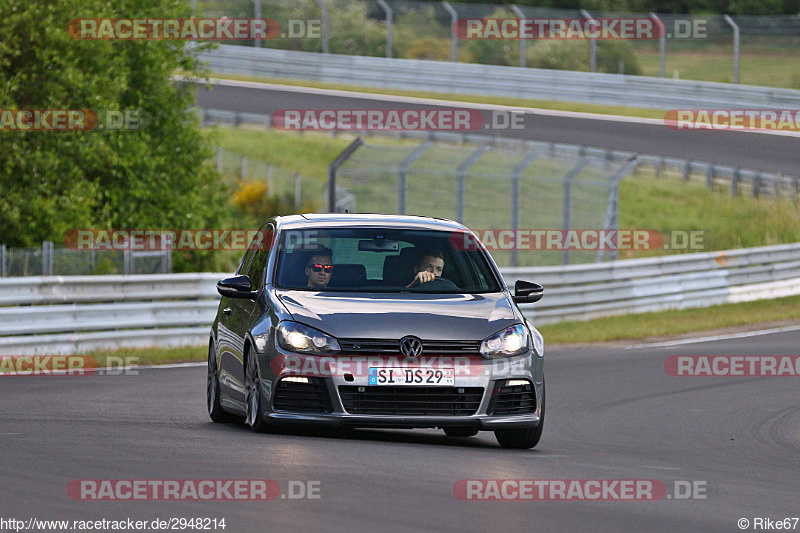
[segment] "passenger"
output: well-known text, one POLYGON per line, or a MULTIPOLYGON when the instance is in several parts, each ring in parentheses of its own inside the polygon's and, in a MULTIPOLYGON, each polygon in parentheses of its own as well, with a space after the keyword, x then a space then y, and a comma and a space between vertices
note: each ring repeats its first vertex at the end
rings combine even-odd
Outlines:
POLYGON ((321 289, 326 287, 331 279, 333 269, 332 260, 332 250, 328 248, 324 248, 314 252, 309 258, 306 264, 305 273, 308 279, 307 288, 321 289))

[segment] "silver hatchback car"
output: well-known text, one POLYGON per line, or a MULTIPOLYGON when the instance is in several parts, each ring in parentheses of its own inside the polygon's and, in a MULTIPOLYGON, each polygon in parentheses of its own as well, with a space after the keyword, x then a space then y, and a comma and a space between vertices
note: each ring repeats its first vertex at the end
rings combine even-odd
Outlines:
POLYGON ((275 218, 265 223, 245 254, 235 276, 221 280, 216 287, 223 297, 210 334, 207 391, 208 412, 215 422, 242 416, 255 432, 283 423, 395 428, 442 428, 448 436, 471 437, 481 430, 492 430, 503 447, 531 448, 541 440, 545 413, 545 389, 542 336, 524 317, 517 305, 541 299, 542 286, 518 280, 512 295, 488 252, 465 226, 449 220, 408 216, 348 214, 308 214, 275 218))

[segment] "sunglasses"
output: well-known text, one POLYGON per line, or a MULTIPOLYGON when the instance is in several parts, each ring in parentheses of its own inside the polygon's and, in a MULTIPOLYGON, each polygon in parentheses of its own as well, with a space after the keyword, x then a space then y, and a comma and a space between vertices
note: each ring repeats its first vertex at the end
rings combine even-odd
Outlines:
POLYGON ((324 270, 327 273, 331 273, 333 269, 333 265, 328 265, 314 264, 309 267, 315 272, 320 272, 324 270))

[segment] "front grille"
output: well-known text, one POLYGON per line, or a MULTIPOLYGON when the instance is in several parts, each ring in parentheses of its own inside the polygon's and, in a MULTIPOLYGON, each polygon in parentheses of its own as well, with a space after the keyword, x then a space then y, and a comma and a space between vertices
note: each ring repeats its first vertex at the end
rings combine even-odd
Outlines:
POLYGON ((273 397, 273 406, 275 410, 282 411, 326 413, 332 411, 329 394, 322 379, 309 377, 309 383, 300 383, 281 380, 278 384, 273 397))
POLYGON ((475 414, 480 404, 484 391, 483 387, 443 387, 409 386, 340 386, 339 391, 344 409, 351 414, 410 415, 433 416, 467 416, 475 414))
MULTIPOLYGON (((358 354, 378 354, 401 355, 399 347, 399 340, 371 339, 339 339, 341 353, 358 354)), ((474 355, 479 354, 481 341, 457 341, 423 340, 423 355, 474 355)))
POLYGON ((505 386, 500 386, 496 387, 490 401, 487 413, 490 415, 505 415, 528 414, 536 412, 536 396, 532 384, 528 383, 527 385, 505 386))

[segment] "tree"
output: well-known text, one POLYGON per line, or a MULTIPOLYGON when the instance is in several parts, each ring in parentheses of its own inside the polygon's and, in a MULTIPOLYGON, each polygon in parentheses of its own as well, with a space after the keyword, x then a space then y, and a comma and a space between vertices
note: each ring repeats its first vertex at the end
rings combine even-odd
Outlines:
POLYGON ((133 41, 72 39, 67 30, 68 21, 78 18, 188 18, 189 2, 162 0, 122 0, 104 3, 85 0, 52 3, 46 0, 7 0, 0 5, 4 29, 0 47, 0 109, 80 109, 133 111, 148 119, 138 129, 118 131, 0 131, 0 241, 11 246, 33 246, 45 240, 61 241, 70 228, 190 228, 215 227, 226 208, 225 190, 215 170, 204 163, 212 154, 190 107, 194 102, 193 83, 174 83, 170 77, 178 68, 194 77, 203 73, 186 41, 142 40, 133 41))

